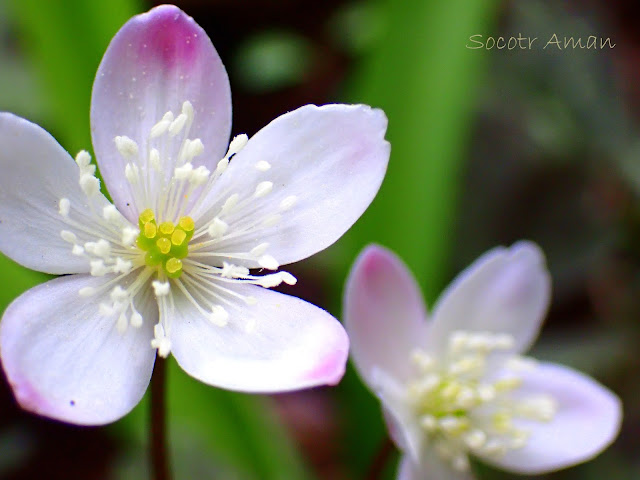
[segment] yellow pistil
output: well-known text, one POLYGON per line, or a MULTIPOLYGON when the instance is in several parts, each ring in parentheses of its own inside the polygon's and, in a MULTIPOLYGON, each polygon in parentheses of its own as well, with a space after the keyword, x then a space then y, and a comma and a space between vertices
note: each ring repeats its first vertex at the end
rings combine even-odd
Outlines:
POLYGON ((151 209, 146 209, 139 215, 139 222, 140 234, 137 239, 136 243, 139 248, 146 252, 145 259, 147 266, 161 268, 168 278, 179 278, 182 273, 182 259, 188 255, 188 244, 193 235, 195 227, 193 220, 187 216, 180 218, 177 225, 167 221, 161 223, 157 226, 155 215, 151 209))

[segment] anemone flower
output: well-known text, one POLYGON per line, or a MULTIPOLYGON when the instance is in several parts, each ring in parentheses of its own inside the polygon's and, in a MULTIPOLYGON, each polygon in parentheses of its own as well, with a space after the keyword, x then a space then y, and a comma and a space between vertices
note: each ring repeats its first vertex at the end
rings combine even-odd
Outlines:
POLYGON ((383 112, 363 105, 308 105, 278 117, 253 136, 239 135, 229 144, 231 104, 227 73, 208 36, 194 21, 175 6, 161 6, 129 20, 111 41, 97 72, 91 100, 91 128, 96 161, 114 204, 104 198, 89 153, 82 151, 74 159, 42 128, 6 112, 0 115, 0 251, 23 266, 51 274, 68 274, 29 290, 7 307, 0 325, 1 363, 18 402, 27 410, 56 419, 85 425, 111 423, 136 406, 147 388, 156 356, 172 355, 188 374, 212 386, 247 392, 278 392, 338 382, 343 373, 349 342, 341 325, 327 312, 299 299, 269 290, 280 283, 295 284, 296 278, 278 267, 301 260, 331 245, 359 218, 377 192, 385 173, 390 147, 384 139, 387 121, 383 112))
POLYGON ((347 282, 344 307, 345 325, 350 337, 352 357, 359 375, 381 401, 392 439, 403 453, 398 474, 400 480, 460 480, 473 478, 469 463, 469 454, 508 471, 524 474, 540 474, 583 462, 595 456, 613 441, 619 429, 622 414, 620 401, 614 394, 589 377, 567 367, 522 356, 535 340, 550 300, 550 279, 541 250, 531 242, 519 242, 508 248, 499 247, 487 252, 457 277, 442 295, 430 315, 426 310, 417 286, 407 269, 394 254, 378 246, 369 246, 357 259, 347 282))

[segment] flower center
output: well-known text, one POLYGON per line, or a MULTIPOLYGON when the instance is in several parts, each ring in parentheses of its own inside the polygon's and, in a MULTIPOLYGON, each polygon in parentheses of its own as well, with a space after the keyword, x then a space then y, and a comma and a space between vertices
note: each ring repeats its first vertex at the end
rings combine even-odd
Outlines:
POLYGON ((140 233, 137 238, 136 243, 139 248, 145 252, 145 264, 150 267, 160 266, 168 278, 177 279, 182 275, 183 269, 182 261, 188 254, 188 244, 193 235, 195 224, 191 217, 187 216, 181 217, 177 224, 168 221, 157 224, 155 215, 151 209, 147 209, 140 214, 138 222, 140 233))
MULTIPOLYGON (((68 229, 61 231, 61 237, 72 245, 72 254, 87 258, 92 276, 105 278, 99 286, 82 288, 79 293, 83 297, 100 296, 99 315, 114 318, 116 328, 123 334, 129 326, 140 328, 146 320, 136 307, 148 304, 149 292, 156 297, 159 315, 151 345, 165 358, 171 351, 171 324, 178 308, 192 308, 215 327, 224 327, 233 319, 235 328, 241 328, 250 333, 255 330, 254 320, 243 314, 243 309, 257 301, 248 285, 270 288, 283 283, 296 284, 296 277, 285 271, 276 271, 280 266, 277 260, 267 253, 270 244, 261 240, 297 202, 296 196, 274 191, 274 182, 259 177, 254 189, 237 192, 231 186, 220 190, 214 199, 209 195, 215 183, 226 171, 232 157, 246 145, 248 137, 241 134, 232 140, 226 154, 211 171, 204 165, 194 166, 194 160, 206 152, 200 138, 188 138, 195 111, 190 101, 184 101, 178 115, 169 111, 152 127, 142 144, 124 135, 114 137, 115 147, 124 161, 124 175, 131 198, 131 207, 140 212, 137 226, 133 225, 112 205, 106 204, 99 194, 100 186, 88 152, 80 152, 75 158, 79 168, 79 180, 89 211, 73 208, 68 198, 59 199, 59 212, 68 229), (251 274, 250 268, 275 271, 258 275, 251 274)), ((259 175, 267 175, 272 166, 263 159, 253 164, 259 175)))
POLYGON ((447 352, 439 360, 419 349, 412 353, 412 359, 419 372, 418 377, 407 385, 408 398, 428 441, 443 459, 451 464, 454 469, 464 471, 469 469, 468 452, 483 456, 501 456, 509 450, 521 448, 526 444, 529 434, 527 430, 519 425, 519 420, 544 422, 552 420, 556 410, 556 399, 546 394, 536 394, 525 396, 519 391, 523 380, 516 374, 523 369, 535 368, 535 360, 508 354, 515 342, 510 335, 484 332, 469 332, 459 331, 453 333, 449 340, 447 352))

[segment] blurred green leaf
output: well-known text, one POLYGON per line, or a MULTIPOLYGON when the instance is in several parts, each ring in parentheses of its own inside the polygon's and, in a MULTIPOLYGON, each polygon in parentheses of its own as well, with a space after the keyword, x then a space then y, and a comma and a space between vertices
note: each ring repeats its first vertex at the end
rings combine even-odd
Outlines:
POLYGON ((258 93, 265 93, 300 84, 311 67, 312 48, 307 39, 293 32, 274 30, 257 33, 250 37, 239 47, 234 59, 232 66, 241 85, 251 92, 258 93))
MULTIPOLYGON (((476 101, 476 93, 488 55, 485 51, 466 49, 470 35, 479 33, 486 34, 496 10, 497 2, 493 0, 454 0, 446 2, 425 2, 421 0, 390 1, 381 4, 381 10, 386 19, 386 29, 379 44, 357 73, 349 91, 350 100, 383 108, 389 118, 388 139, 393 147, 386 179, 375 201, 343 243, 343 270, 350 265, 354 257, 367 243, 377 242, 394 250, 406 261, 431 302, 445 283, 449 257, 453 243, 454 221, 464 158, 476 101)), ((357 467, 361 472, 370 461, 383 435, 380 409, 371 393, 364 390, 354 374, 350 372, 342 386, 350 420, 349 445, 357 467)))

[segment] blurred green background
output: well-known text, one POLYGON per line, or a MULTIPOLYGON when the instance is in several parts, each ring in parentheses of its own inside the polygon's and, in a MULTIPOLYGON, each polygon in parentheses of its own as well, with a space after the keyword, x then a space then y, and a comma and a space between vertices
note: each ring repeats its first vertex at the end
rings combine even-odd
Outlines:
MULTIPOLYGON (((534 355, 571 365, 592 375, 621 395, 626 410, 620 438, 603 454, 588 464, 538 478, 557 479, 640 479, 638 460, 640 300, 640 146, 637 123, 640 112, 640 38, 637 28, 640 9, 633 0, 564 2, 536 0, 505 1, 483 0, 326 1, 190 0, 176 3, 206 29, 229 71, 234 101, 234 133, 253 133, 278 115, 307 103, 352 102, 379 106, 387 112, 392 153, 388 174, 378 197, 357 225, 335 246, 290 269, 301 281, 288 291, 339 315, 343 281, 351 262, 364 245, 374 240, 397 251, 415 273, 430 304, 452 277, 486 249, 525 237, 538 242, 545 250, 554 282, 554 301, 534 355), (550 37, 611 37, 615 49, 470 50, 470 35, 550 37)), ((378 405, 350 369, 340 386, 266 398, 218 391, 189 378, 172 362, 169 373, 169 416, 172 457, 177 479, 361 479, 385 434, 378 405)), ((110 38, 129 17, 155 5, 141 0, 0 0, 0 110, 15 112, 45 127, 73 154, 90 146, 89 103, 93 76, 110 38)), ((146 400, 128 417, 107 428, 79 428, 41 419, 19 411, 3 378, 0 388, 0 479, 146 479, 146 400)), ((0 311, 21 292, 47 278, 0 258, 0 311)), ((512 478, 481 465, 474 465, 481 479, 512 478)), ((393 478, 395 459, 388 464, 386 478, 393 478)))

